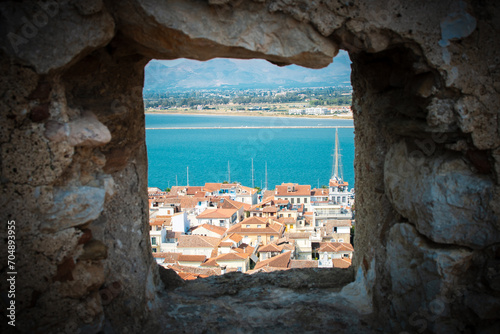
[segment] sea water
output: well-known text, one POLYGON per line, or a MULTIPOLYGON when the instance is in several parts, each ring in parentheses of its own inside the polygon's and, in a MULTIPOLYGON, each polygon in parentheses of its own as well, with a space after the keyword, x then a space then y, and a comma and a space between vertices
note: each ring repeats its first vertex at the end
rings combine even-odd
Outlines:
MULTIPOLYGON (((244 129, 223 129, 224 127, 257 126, 353 126, 353 120, 309 118, 237 116, 190 115, 146 114, 146 128, 161 127, 221 127, 216 129, 184 129, 180 130, 146 129, 146 138, 149 166, 148 186, 164 189, 175 185, 187 185, 187 171, 189 166, 189 186, 200 186, 210 182, 236 181, 247 186, 252 186, 252 158, 253 162, 254 187, 265 188, 265 166, 267 162, 267 172, 268 190, 284 182, 307 184, 316 187, 328 184, 333 168, 333 157, 335 141, 335 129, 329 128, 285 129, 278 128, 244 129)), ((343 178, 348 182, 350 188, 354 186, 354 128, 338 128, 343 178)))

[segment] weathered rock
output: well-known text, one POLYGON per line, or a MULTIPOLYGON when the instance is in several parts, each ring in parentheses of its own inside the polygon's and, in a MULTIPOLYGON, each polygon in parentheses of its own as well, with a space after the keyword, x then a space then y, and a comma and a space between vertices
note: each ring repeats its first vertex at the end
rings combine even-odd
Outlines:
MULTIPOLYGON (((382 0, 378 1, 234 0, 187 1, 105 0, 0 1, 2 20, 0 28, 0 83, 1 221, 16 221, 17 271, 23 275, 16 286, 17 328, 22 332, 70 333, 183 332, 307 333, 336 331, 353 333, 410 331, 498 333, 498 252, 487 246, 498 241, 500 209, 500 144, 499 140, 500 70, 498 46, 500 7, 493 1, 422 1, 382 0), (203 60, 215 57, 262 58, 281 65, 294 63, 316 68, 328 65, 339 46, 349 51, 352 62, 353 107, 356 130, 356 249, 352 271, 292 271, 252 277, 233 275, 190 283, 166 292, 149 249, 148 229, 147 168, 142 93, 145 64, 152 58, 172 59, 184 57, 203 60), (78 124, 70 140, 70 123, 82 121, 78 110, 91 110, 112 135, 109 141, 78 124), (403 139, 413 142, 418 149, 411 157, 419 169, 405 163, 410 152, 397 145, 403 139), (96 242, 80 239, 80 227, 90 229, 96 242), (86 245, 89 260, 78 260, 86 245), (43 132, 53 126, 51 139, 43 132), (117 281, 121 288, 111 289, 117 281)), ((0 249, 7 249, 5 224, 1 225, 0 249)), ((6 280, 1 280, 2 291, 6 291, 6 280)))
POLYGON ((49 211, 45 213, 45 221, 42 225, 42 229, 53 232, 76 226, 80 226, 85 224, 90 221, 97 219, 103 210, 105 195, 105 190, 100 188, 81 186, 83 187, 74 187, 54 189, 54 202, 53 206, 49 211))
POLYGON ((83 261, 89 260, 96 261, 105 259, 108 255, 108 249, 106 245, 101 241, 97 240, 91 240, 83 246, 83 252, 78 258, 78 260, 83 261))
POLYGON ((108 143, 111 139, 111 135, 108 129, 104 124, 100 123, 96 116, 94 114, 87 112, 81 117, 69 123, 49 122, 46 125, 45 136, 52 141, 57 142, 65 141, 72 146, 100 146, 108 143))
POLYGON ((159 3, 152 0, 138 0, 136 1, 122 1, 118 9, 123 26, 122 30, 128 37, 150 49, 150 54, 169 58, 176 54, 183 54, 183 57, 204 60, 216 57, 233 57, 252 58, 261 57, 275 63, 283 65, 293 63, 314 68, 326 67, 338 52, 338 48, 335 43, 324 38, 309 25, 300 23, 285 15, 271 14, 264 10, 265 5, 247 1, 234 2, 234 7, 211 6, 207 4, 193 1, 172 1, 159 3), (139 24, 143 25, 145 29, 134 29, 139 24))
POLYGON ((493 183, 489 177, 481 176, 473 173, 463 160, 448 154, 444 155, 436 155, 431 146, 425 146, 410 148, 403 140, 391 147, 387 155, 384 168, 384 178, 386 194, 397 211, 404 217, 415 224, 417 230, 435 242, 440 243, 463 245, 474 248, 481 248, 500 241, 500 232, 496 224, 498 218, 492 210, 493 183))
POLYGON ((497 296, 489 294, 482 293, 475 291, 468 291, 465 295, 465 304, 469 307, 482 319, 497 319, 500 312, 500 300, 497 296))
POLYGON ((30 3, 16 4, 9 2, 1 2, 0 10, 2 14, 4 31, 8 33, 6 43, 2 43, 1 47, 6 53, 23 61, 34 67, 38 73, 47 73, 52 70, 62 67, 91 50, 107 44, 114 35, 114 22, 109 13, 101 12, 91 17, 82 17, 70 3, 55 1, 39 2, 35 5, 30 3), (51 50, 48 52, 39 52, 42 50, 51 50), (85 34, 74 33, 85 31, 85 34))
POLYGON ((402 223, 393 226, 389 232, 387 249, 388 257, 385 266, 391 277, 391 306, 401 325, 402 329, 416 331, 429 328, 433 332, 444 325, 449 330, 457 330, 463 326, 457 310, 452 307, 464 293, 466 280, 465 275, 472 262, 472 252, 464 248, 444 249, 436 248, 424 238, 418 234, 417 230, 410 224, 402 223), (432 318, 425 317, 431 311, 432 318))

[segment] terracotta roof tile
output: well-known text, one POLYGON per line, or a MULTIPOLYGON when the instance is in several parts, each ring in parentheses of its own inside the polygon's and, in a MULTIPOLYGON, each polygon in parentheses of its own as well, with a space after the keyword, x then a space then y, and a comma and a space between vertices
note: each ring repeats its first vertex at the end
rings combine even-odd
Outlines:
POLYGON ((290 268, 318 268, 318 261, 314 260, 290 260, 290 268))
POLYGON ((291 255, 291 252, 284 252, 284 253, 266 260, 258 262, 255 267, 254 270, 264 267, 289 268, 289 264, 291 255))
POLYGON ((205 183, 204 187, 202 188, 206 191, 212 192, 220 190, 222 183, 205 183))
POLYGON ((205 255, 186 255, 182 254, 178 256, 178 261, 187 262, 199 262, 201 263, 205 261, 206 257, 205 255))
POLYGON ((336 268, 348 268, 351 264, 351 263, 350 259, 342 258, 340 259, 332 259, 333 265, 336 268))
POLYGON ((194 235, 183 235, 179 237, 178 248, 212 248, 216 246, 219 242, 220 238, 204 236, 194 235))
POLYGON ((258 251, 259 253, 264 252, 279 252, 282 250, 275 244, 271 243, 271 244, 266 245, 259 248, 258 251))
POLYGON ((191 230, 194 231, 197 229, 202 227, 210 231, 218 234, 222 236, 223 235, 224 235, 227 229, 223 227, 218 226, 209 224, 202 224, 191 230))
POLYGON ((189 186, 191 187, 187 187, 186 191, 186 195, 194 195, 198 192, 202 191, 202 188, 204 187, 196 186, 189 186))
POLYGON ((310 196, 311 194, 311 186, 309 185, 302 185, 290 183, 283 183, 282 185, 276 186, 276 196, 310 196))
POLYGON ((233 214, 234 214, 238 211, 235 209, 207 209, 197 216, 196 218, 201 219, 208 219, 212 218, 217 219, 219 218, 224 219, 231 218, 233 214))

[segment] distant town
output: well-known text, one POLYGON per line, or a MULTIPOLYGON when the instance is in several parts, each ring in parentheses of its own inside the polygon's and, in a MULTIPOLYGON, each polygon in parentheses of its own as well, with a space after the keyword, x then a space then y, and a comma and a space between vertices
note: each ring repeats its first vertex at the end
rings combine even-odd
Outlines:
POLYGON ((218 89, 187 91, 150 92, 144 92, 144 101, 146 112, 189 113, 217 113, 249 115, 271 115, 276 116, 285 115, 330 116, 351 117, 352 86, 336 86, 334 87, 310 88, 286 88, 268 90, 264 89, 249 89, 245 90, 227 89, 218 89))
POLYGON ((346 268, 350 266, 354 250, 353 244, 355 209, 355 192, 339 175, 338 134, 336 133, 335 155, 332 176, 328 185, 319 188, 293 183, 283 183, 271 190, 248 187, 236 182, 207 183, 199 186, 180 186, 174 186, 170 189, 148 188, 150 221, 150 242, 153 255, 159 265, 172 269, 183 279, 189 280, 223 274, 235 271, 248 274, 296 268, 346 268))

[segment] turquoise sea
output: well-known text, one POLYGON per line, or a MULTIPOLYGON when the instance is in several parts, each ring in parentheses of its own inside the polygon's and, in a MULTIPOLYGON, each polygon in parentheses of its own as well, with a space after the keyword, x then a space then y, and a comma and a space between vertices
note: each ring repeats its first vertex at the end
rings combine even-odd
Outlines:
MULTIPOLYGON (((335 129, 309 128, 307 129, 222 129, 146 130, 146 138, 149 166, 148 186, 164 189, 176 185, 176 175, 178 185, 187 185, 187 168, 189 165, 189 185, 202 185, 208 182, 222 182, 228 179, 228 160, 230 165, 231 181, 237 181, 247 186, 252 186, 251 159, 254 159, 254 186, 265 187, 265 163, 267 163, 269 189, 284 182, 290 182, 302 184, 309 184, 313 187, 327 185, 332 172, 333 154, 335 139, 335 129)), ((217 127, 246 126, 352 126, 352 120, 317 119, 309 118, 225 116, 201 115, 168 115, 146 114, 146 127, 217 127)), ((349 182, 350 187, 354 185, 354 128, 339 128, 339 137, 342 159, 344 179, 349 182)))

